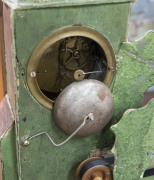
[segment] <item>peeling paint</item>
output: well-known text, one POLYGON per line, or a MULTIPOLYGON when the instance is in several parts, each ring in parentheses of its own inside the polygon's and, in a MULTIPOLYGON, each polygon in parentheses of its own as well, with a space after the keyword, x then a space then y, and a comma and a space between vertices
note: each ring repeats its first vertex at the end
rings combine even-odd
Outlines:
POLYGON ((112 126, 112 129, 116 136, 115 146, 114 144, 113 152, 115 156, 114 180, 136 180, 142 178, 144 172, 148 166, 151 158, 151 154, 153 153, 154 149, 154 130, 154 110, 153 112, 154 104, 154 99, 150 101, 148 105, 144 107, 139 109, 135 109, 132 111, 125 113, 117 125, 112 126))

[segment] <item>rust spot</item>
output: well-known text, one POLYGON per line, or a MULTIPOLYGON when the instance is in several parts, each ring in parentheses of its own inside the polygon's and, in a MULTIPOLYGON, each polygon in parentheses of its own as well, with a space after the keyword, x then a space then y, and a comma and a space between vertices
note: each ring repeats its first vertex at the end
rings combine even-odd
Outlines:
POLYGON ((143 107, 148 104, 149 101, 153 98, 154 98, 154 90, 150 90, 146 91, 143 95, 144 97, 143 98, 143 102, 141 107, 143 107))
POLYGON ((20 83, 19 79, 18 78, 16 82, 18 87, 19 87, 20 83))
POLYGON ((136 168, 138 171, 140 169, 140 165, 137 165, 136 168))
POLYGON ((106 96, 106 92, 105 92, 104 88, 101 88, 97 95, 98 95, 99 99, 103 101, 104 100, 106 96))

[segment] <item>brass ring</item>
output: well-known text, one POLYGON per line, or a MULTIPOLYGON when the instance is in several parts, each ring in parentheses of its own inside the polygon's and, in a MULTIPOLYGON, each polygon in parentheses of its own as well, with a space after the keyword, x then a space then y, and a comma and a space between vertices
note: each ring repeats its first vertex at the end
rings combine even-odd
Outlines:
POLYGON ((40 42, 36 48, 34 50, 29 60, 27 68, 27 80, 30 91, 37 101, 46 107, 50 109, 52 109, 54 101, 53 101, 44 95, 40 89, 37 82, 36 75, 37 66, 38 66, 40 59, 45 50, 50 46, 60 40, 68 37, 75 36, 80 36, 88 38, 93 40, 100 45, 103 50, 105 53, 107 60, 107 69, 106 76, 104 80, 104 83, 109 87, 113 79, 115 71, 115 66, 116 66, 114 53, 112 48, 110 44, 106 38, 101 34, 95 30, 94 30, 90 28, 79 26, 71 26, 73 27, 68 27, 60 29, 52 33, 40 42))

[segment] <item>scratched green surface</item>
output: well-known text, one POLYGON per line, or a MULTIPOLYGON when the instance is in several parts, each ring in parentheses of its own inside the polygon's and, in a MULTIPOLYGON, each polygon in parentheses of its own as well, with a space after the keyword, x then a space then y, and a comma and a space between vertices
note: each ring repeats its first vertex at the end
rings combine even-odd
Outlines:
POLYGON ((125 114, 117 125, 112 126, 112 130, 113 130, 116 136, 115 146, 113 152, 114 150, 116 164, 115 167, 114 176, 114 180, 137 180, 143 177, 143 174, 147 167, 154 151, 154 110, 154 99, 149 102, 149 103, 146 107, 139 109, 135 109, 130 112, 125 114))
POLYGON ((143 93, 150 87, 154 84, 154 31, 151 31, 142 39, 133 43, 123 43, 117 57, 118 64, 117 65, 117 72, 112 92, 114 97, 115 108, 115 112, 113 117, 114 121, 113 122, 117 122, 125 110, 129 109, 130 108, 137 108, 141 106, 143 97, 143 93))
POLYGON ((6 134, 0 142, 0 147, 2 156, 3 172, 3 180, 17 180, 17 169, 16 152, 15 144, 16 139, 15 134, 15 129, 13 128, 12 130, 7 133, 6 134))
POLYGON ((143 179, 144 180, 153 180, 154 178, 154 176, 150 176, 143 179))
POLYGON ((31 141, 31 144, 27 147, 22 147, 21 143, 24 138, 35 134, 42 131, 47 131, 56 142, 62 142, 67 136, 54 124, 51 111, 45 108, 35 101, 25 84, 26 78, 24 74, 30 56, 36 45, 45 37, 57 29, 75 24, 80 24, 95 29, 103 34, 111 43, 117 55, 117 53, 121 44, 126 38, 128 15, 129 15, 130 7, 129 3, 123 3, 123 4, 91 6, 62 8, 44 9, 38 10, 16 11, 14 15, 15 25, 15 38, 16 43, 17 59, 20 63, 18 63, 16 71, 17 75, 17 79, 19 79, 19 86, 17 87, 18 95, 17 101, 19 114, 18 123, 18 134, 17 138, 19 159, 18 165, 19 179, 26 180, 30 180, 34 179, 41 180, 47 179, 66 180, 70 180, 75 179, 75 172, 77 167, 83 160, 89 156, 91 150, 98 148, 103 148, 110 144, 111 146, 110 140, 102 140, 102 132, 100 132, 95 135, 85 138, 73 138, 70 142, 63 146, 58 148, 53 146, 45 136, 39 137, 31 141), (119 18, 112 18, 117 17, 119 18))
MULTIPOLYGON (((154 149, 154 111, 154 100, 153 100, 144 108, 133 111, 131 113, 124 116, 122 118, 118 124, 112 127, 116 137, 114 152, 116 159, 114 178, 116 180, 138 180, 141 176, 147 167, 154 149)), ((131 43, 124 43, 122 46, 118 56, 119 61, 118 66, 118 70, 113 91, 115 103, 115 111, 113 123, 120 119, 118 118, 121 113, 130 108, 139 108, 141 105, 143 97, 142 94, 146 89, 154 84, 154 32, 149 32, 143 39, 137 42, 131 43), (119 89, 118 86, 122 88, 122 90, 119 89)))

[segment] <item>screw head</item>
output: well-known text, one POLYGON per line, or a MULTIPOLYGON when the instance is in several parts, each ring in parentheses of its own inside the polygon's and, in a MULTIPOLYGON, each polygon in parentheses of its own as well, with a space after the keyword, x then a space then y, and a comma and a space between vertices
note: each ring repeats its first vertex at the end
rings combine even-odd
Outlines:
POLYGON ((31 77, 35 77, 36 76, 36 72, 31 72, 30 75, 31 77))
POLYGON ((113 72, 115 71, 114 67, 109 67, 109 70, 113 72))
POLYGON ((76 50, 73 52, 73 56, 77 58, 80 56, 80 51, 76 50))
POLYGON ((22 144, 24 146, 28 146, 30 143, 27 139, 23 141, 22 144))

